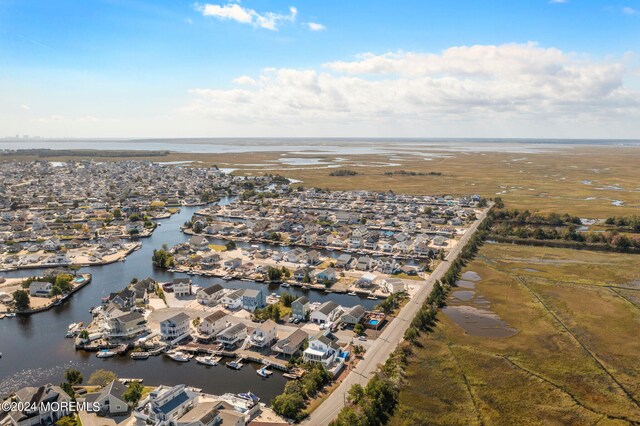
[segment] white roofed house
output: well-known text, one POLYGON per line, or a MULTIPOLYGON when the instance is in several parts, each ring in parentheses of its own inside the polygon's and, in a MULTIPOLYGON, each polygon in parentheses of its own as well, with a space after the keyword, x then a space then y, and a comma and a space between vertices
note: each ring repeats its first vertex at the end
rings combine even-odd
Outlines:
POLYGON ((335 282, 337 278, 337 274, 335 269, 330 267, 329 267, 318 273, 315 278, 318 283, 331 283, 335 282))
POLYGON ((396 278, 386 278, 381 281, 382 286, 388 293, 393 294, 402 292, 406 290, 406 286, 403 280, 396 278))
POLYGON ((319 308, 310 313, 310 318, 314 323, 319 324, 329 323, 334 321, 342 314, 343 310, 340 305, 332 301, 327 301, 322 304, 319 308))
POLYGON ((182 336, 186 337, 189 333, 190 329, 190 320, 189 316, 184 313, 180 313, 160 322, 160 334, 164 340, 174 340, 182 336))
POLYGON ((304 361, 321 363, 326 367, 330 366, 335 358, 339 353, 340 348, 338 344, 338 339, 329 330, 325 330, 312 338, 310 338, 308 347, 304 350, 303 355, 304 361))
POLYGON ((224 292, 224 288, 218 284, 211 285, 212 286, 200 289, 196 294, 197 300, 200 304, 205 305, 210 305, 219 300, 222 296, 224 292))
POLYGON ((172 387, 161 386, 155 389, 139 404, 134 413, 135 418, 148 425, 157 426, 176 426, 176 420, 195 407, 199 400, 199 394, 183 385, 177 385, 172 387))
POLYGON ((369 287, 374 284, 375 280, 378 279, 376 275, 370 272, 365 272, 360 278, 357 282, 357 285, 361 287, 369 287))
POLYGON ((275 341, 277 340, 277 332, 276 323, 270 319, 257 326, 253 331, 250 336, 250 341, 251 345, 261 348, 271 345, 275 341))
POLYGON ((29 292, 30 296, 41 297, 49 297, 53 286, 52 283, 43 281, 33 281, 29 286, 29 292))
POLYGON ((223 295, 220 300, 222 304, 230 310, 234 310, 238 309, 242 306, 243 296, 245 289, 236 289, 238 290, 233 290, 223 295))

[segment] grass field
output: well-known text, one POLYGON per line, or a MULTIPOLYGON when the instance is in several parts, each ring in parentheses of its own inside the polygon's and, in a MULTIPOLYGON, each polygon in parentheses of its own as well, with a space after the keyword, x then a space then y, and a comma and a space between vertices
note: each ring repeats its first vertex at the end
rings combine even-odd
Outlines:
MULTIPOLYGON (((470 152, 451 152, 434 149, 422 149, 418 147, 413 151, 404 151, 396 154, 336 155, 303 153, 287 154, 276 152, 210 154, 174 153, 161 157, 133 157, 129 159, 170 162, 175 161, 194 161, 194 165, 209 166, 215 164, 220 167, 236 169, 237 174, 276 173, 303 181, 303 185, 334 189, 368 189, 423 194, 459 194, 478 193, 486 197, 501 196, 507 203, 508 207, 527 208, 532 210, 566 212, 585 217, 598 218, 614 215, 638 214, 640 207, 640 181, 637 166, 640 162, 640 148, 597 147, 583 148, 565 147, 552 152, 530 153, 470 152), (320 160, 320 164, 283 164, 280 160, 294 158, 320 160), (341 168, 357 171, 356 176, 330 176, 331 172, 341 168), (413 176, 384 174, 401 170, 424 174, 413 176), (615 200, 623 201, 623 206, 612 205, 615 200), (428 175, 431 171, 441 175, 428 175)), ((79 160, 83 157, 46 157, 51 161, 79 160)), ((34 156, 5 156, 6 159, 35 160, 34 156)), ((120 161, 128 158, 104 157, 99 161, 120 161)))
POLYGON ((486 244, 477 258, 465 268, 480 274, 482 280, 476 284, 477 292, 490 302, 490 308, 519 333, 509 338, 488 338, 467 335, 462 328, 441 314, 439 323, 433 333, 422 337, 421 346, 411 358, 407 372, 408 382, 401 393, 399 406, 391 425, 433 424, 629 424, 640 420, 640 341, 637 337, 640 326, 640 309, 637 304, 640 293, 640 256, 586 252, 560 249, 486 244))

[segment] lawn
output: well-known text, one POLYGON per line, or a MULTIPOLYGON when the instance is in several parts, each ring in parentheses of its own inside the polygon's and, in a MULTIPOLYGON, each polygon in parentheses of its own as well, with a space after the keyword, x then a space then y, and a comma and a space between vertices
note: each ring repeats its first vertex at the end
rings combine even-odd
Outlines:
POLYGON ((629 290, 629 284, 640 278, 640 256, 599 253, 547 248, 486 244, 466 269, 480 274, 482 280, 476 284, 477 292, 490 302, 490 309, 519 332, 510 338, 489 338, 470 335, 443 314, 434 332, 421 338, 422 347, 415 350, 407 370, 408 383, 401 392, 400 404, 391 424, 488 424, 628 424, 640 421, 640 341, 635 337, 640 326, 640 311, 630 298, 640 290, 629 290))

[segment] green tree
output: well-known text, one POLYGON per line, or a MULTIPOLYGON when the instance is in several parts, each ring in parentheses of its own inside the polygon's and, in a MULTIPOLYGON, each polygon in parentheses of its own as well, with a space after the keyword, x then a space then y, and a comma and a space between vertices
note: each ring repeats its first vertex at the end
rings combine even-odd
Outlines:
POLYGON ((123 395, 125 401, 129 403, 131 406, 135 406, 141 398, 143 391, 143 386, 138 382, 132 382, 127 388, 123 395))
POLYGON ((77 426, 77 422, 75 418, 71 416, 64 416, 55 422, 55 426, 77 426))
POLYGON ((65 379, 69 384, 73 385, 77 385, 82 383, 83 379, 81 372, 75 369, 67 369, 65 372, 65 379))
POLYGON ((301 394, 288 394, 284 393, 275 397, 272 403, 273 410, 278 414, 287 418, 298 420, 302 417, 302 410, 304 407, 304 400, 301 394))
POLYGON ((17 311, 24 311, 30 309, 30 298, 29 293, 25 290, 18 290, 13 293, 13 298, 17 311))
POLYGON ((359 384, 355 383, 349 390, 347 394, 347 398, 349 402, 353 404, 357 404, 364 398, 365 394, 364 388, 359 384))
POLYGON ((114 218, 116 219, 120 219, 122 216, 121 210, 119 209, 114 209, 112 213, 114 218))
POLYGON ((358 335, 360 336, 364 334, 365 330, 363 325, 361 323, 357 323, 354 327, 354 332, 358 335))
POLYGON ((225 246, 228 251, 235 250, 237 246, 236 245, 235 241, 228 241, 225 245, 225 246))

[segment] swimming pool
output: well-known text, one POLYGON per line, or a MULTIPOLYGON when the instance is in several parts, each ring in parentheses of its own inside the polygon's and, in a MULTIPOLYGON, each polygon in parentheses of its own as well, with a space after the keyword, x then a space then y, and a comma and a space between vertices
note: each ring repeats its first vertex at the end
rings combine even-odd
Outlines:
POLYGON ((374 319, 372 319, 367 322, 371 325, 378 325, 379 321, 380 320, 374 319))

